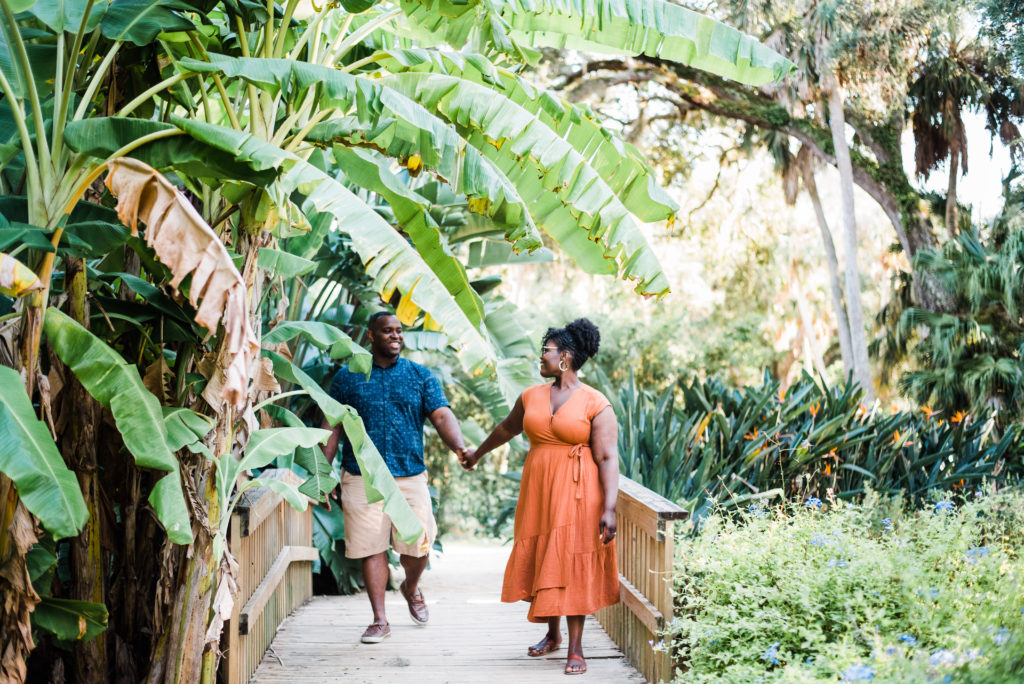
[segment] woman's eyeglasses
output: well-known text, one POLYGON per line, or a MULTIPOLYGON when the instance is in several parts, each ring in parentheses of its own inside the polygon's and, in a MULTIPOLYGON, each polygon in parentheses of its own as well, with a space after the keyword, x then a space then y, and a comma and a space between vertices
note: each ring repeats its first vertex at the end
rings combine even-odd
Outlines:
POLYGON ((542 346, 541 349, 541 355, 543 355, 548 352, 551 351, 557 351, 559 347, 555 346, 542 346))

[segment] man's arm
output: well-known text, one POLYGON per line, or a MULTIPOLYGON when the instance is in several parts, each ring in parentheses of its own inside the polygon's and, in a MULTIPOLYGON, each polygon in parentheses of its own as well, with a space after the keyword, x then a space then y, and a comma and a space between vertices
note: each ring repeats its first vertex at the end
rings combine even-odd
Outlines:
POLYGON ((332 430, 331 434, 326 443, 322 448, 323 452, 328 464, 332 464, 337 451, 338 446, 342 430, 342 424, 340 421, 333 429, 325 418, 321 426, 322 429, 332 430))
POLYGON ((446 446, 460 457, 466 449, 460 426, 452 410, 447 406, 442 406, 431 412, 428 417, 446 446))

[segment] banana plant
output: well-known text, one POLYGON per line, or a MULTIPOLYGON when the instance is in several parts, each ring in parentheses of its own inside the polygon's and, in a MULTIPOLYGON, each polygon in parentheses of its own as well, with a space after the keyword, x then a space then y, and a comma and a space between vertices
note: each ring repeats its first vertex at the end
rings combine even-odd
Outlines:
MULTIPOLYGON (((13 137, 0 141, 0 183, 4 192, 23 194, 21 214, 2 213, 24 233, 17 257, 38 276, 41 287, 26 290, 20 349, 28 397, 34 395, 43 322, 57 260, 83 274, 69 290, 71 311, 84 312, 85 279, 135 293, 127 303, 153 311, 161 333, 180 336, 180 349, 159 349, 152 381, 162 396, 165 356, 174 356, 177 400, 200 394, 216 419, 210 468, 197 473, 198 499, 220 520, 253 435, 248 371, 261 363, 259 315, 274 285, 303 273, 327 234, 342 232, 358 258, 363 286, 386 299, 396 296, 406 319, 422 313, 444 332, 468 375, 483 379, 496 372, 504 399, 515 395, 515 363, 495 351, 498 324, 409 178, 425 172, 449 186, 483 222, 493 224, 511 249, 530 258, 544 232, 589 270, 632 277, 641 293, 657 294, 667 287, 656 259, 637 228, 637 220, 668 218, 674 207, 652 182, 640 158, 581 110, 530 86, 513 68, 515 60, 535 56, 527 44, 576 33, 571 20, 586 20, 586 6, 546 8, 561 19, 551 25, 523 24, 511 4, 432 9, 417 3, 348 3, 344 12, 329 4, 296 21, 297 0, 278 8, 242 3, 115 0, 109 3, 1 0, 0 86, 2 114, 15 123, 13 137), (97 277, 82 260, 90 241, 82 196, 105 170, 126 232, 107 216, 100 221, 110 249, 130 248, 143 266, 97 277), (463 59, 453 51, 409 52, 411 36, 443 38, 458 49, 472 42, 463 59), (152 191, 174 215, 169 221, 139 198, 152 191), (175 177, 173 182, 121 158, 130 154, 175 177), (214 356, 198 380, 187 379, 203 351, 214 356), (488 108, 488 100, 512 113, 505 121, 488 108), (180 289, 194 311, 167 294, 180 289), (386 203, 394 225, 373 209, 386 203), (198 209, 172 186, 184 185, 198 209), (194 246, 176 253, 175 242, 194 246)), ((639 4, 642 29, 623 43, 621 10, 607 7, 610 30, 587 30, 588 45, 648 54, 660 51, 743 79, 764 55, 744 43, 720 64, 708 56, 708 22, 690 30, 671 4, 639 4), (686 57, 685 34, 696 51, 686 57)), ((177 634, 207 625, 204 654, 176 653, 172 669, 186 679, 210 678, 216 658, 216 619, 225 604, 208 593, 178 607, 161 628, 177 634)), ((354 414, 329 402, 314 380, 288 361, 268 356, 277 378, 301 388, 342 425, 372 471, 379 460, 354 414)), ((216 542, 205 533, 197 542, 182 583, 224 589, 216 542)), ((128 407, 93 387, 125 426, 128 407)), ((389 501, 389 476, 379 472, 373 493, 389 501)), ((75 327, 47 313, 56 340, 75 327)), ((169 466, 162 448, 138 462, 169 466)), ((130 431, 124 439, 132 453, 141 446, 130 431)), ((104 314, 110 329, 129 321, 104 314)), ((88 386, 90 374, 66 358, 88 386)), ((158 414, 140 403, 150 421, 158 414)))

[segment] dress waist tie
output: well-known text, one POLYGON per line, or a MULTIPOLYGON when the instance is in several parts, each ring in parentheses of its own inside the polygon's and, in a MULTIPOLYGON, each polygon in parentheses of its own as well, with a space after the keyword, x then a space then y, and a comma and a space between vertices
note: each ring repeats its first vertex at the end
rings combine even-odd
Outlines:
POLYGON ((589 449, 589 445, 582 443, 572 446, 569 452, 569 457, 572 461, 572 470, 573 480, 575 487, 575 499, 580 500, 583 496, 583 491, 581 479, 581 459, 584 451, 589 449))

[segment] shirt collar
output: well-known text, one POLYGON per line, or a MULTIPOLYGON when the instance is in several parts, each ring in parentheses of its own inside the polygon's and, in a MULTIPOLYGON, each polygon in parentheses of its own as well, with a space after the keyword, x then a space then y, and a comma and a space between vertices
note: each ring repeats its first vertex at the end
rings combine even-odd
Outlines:
POLYGON ((373 360, 372 365, 374 368, 378 368, 384 370, 389 370, 397 367, 403 360, 400 355, 395 361, 395 362, 388 366, 382 366, 377 363, 375 359, 373 360))

